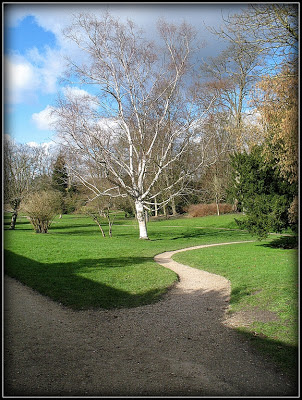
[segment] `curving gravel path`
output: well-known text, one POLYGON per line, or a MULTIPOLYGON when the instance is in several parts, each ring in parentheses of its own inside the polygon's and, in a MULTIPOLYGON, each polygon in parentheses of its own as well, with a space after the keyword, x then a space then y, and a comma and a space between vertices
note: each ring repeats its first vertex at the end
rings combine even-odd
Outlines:
POLYGON ((223 397, 238 396, 297 396, 297 386, 291 382, 269 361, 254 351, 247 340, 230 328, 226 322, 226 314, 230 292, 230 283, 225 278, 179 264, 170 259, 175 252, 168 252, 156 256, 155 261, 175 271, 179 276, 179 280, 158 303, 131 309, 73 311, 43 296, 10 277, 5 277, 5 298, 4 318, 5 335, 4 348, 5 352, 4 367, 4 396, 80 396, 85 397, 124 396, 196 396, 200 397, 217 396, 223 397))

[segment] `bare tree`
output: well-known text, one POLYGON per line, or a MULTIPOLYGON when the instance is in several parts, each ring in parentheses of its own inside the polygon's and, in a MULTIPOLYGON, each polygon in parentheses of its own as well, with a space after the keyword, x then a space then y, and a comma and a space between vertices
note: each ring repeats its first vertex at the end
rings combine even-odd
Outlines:
POLYGON ((247 120, 246 115, 254 112, 251 105, 253 87, 265 75, 275 75, 284 62, 293 62, 297 59, 298 41, 298 6, 294 4, 251 4, 245 9, 224 19, 224 25, 220 29, 208 28, 212 33, 229 43, 228 47, 218 56, 203 64, 202 71, 206 75, 208 80, 207 89, 202 91, 202 99, 206 98, 209 94, 216 93, 215 112, 223 110, 228 112, 229 127, 235 140, 235 150, 240 151, 248 146, 249 137, 251 132, 246 124, 247 120))
POLYGON ((249 136, 246 132, 245 121, 245 116, 252 112, 249 102, 251 89, 261 74, 263 61, 262 56, 262 50, 259 46, 248 43, 239 32, 234 39, 232 37, 229 46, 218 56, 210 59, 202 64, 201 71, 205 81, 199 95, 202 102, 211 96, 215 95, 215 102, 213 102, 211 113, 219 116, 223 115, 228 123, 228 127, 230 139, 235 150, 239 151, 248 146, 249 136))
POLYGON ((41 159, 43 161, 42 150, 36 149, 26 145, 22 145, 6 139, 4 142, 4 202, 12 207, 12 216, 10 229, 15 229, 16 222, 21 203, 32 187, 35 179, 43 173, 41 169, 41 159))
POLYGON ((200 196, 203 201, 208 203, 214 201, 215 201, 218 215, 220 214, 219 204, 224 201, 226 201, 227 195, 227 190, 230 180, 230 164, 229 155, 233 152, 234 148, 229 138, 230 134, 228 127, 227 119, 224 114, 218 113, 214 115, 211 111, 204 125, 204 132, 212 138, 211 147, 210 151, 217 155, 215 163, 206 170, 200 180, 200 187, 201 191, 200 196))
POLYGON ((225 27, 214 33, 231 42, 238 42, 238 37, 244 37, 244 40, 250 45, 255 45, 261 49, 262 53, 269 57, 269 62, 266 66, 275 74, 282 63, 281 60, 287 62, 290 60, 296 62, 298 53, 299 34, 298 11, 298 4, 290 3, 280 3, 272 4, 250 4, 248 8, 237 14, 232 15, 225 19, 225 27))
POLYGON ((101 195, 116 196, 128 196, 134 200, 141 239, 148 239, 145 215, 145 210, 150 208, 159 195, 167 202, 168 193, 175 195, 174 188, 189 177, 199 166, 211 162, 206 151, 207 144, 202 135, 201 122, 202 112, 195 105, 188 89, 191 83, 189 72, 191 68, 190 62, 195 36, 192 27, 185 23, 178 26, 159 20, 158 27, 159 35, 163 43, 161 47, 145 39, 141 31, 129 20, 124 25, 107 14, 98 20, 94 15, 81 14, 75 20, 71 27, 65 32, 66 36, 77 44, 83 52, 83 59, 87 64, 70 61, 70 76, 79 82, 94 88, 94 95, 73 96, 71 91, 65 98, 60 98, 55 111, 57 117, 56 128, 65 145, 77 160, 73 170, 81 182, 89 188, 96 197, 101 195), (157 185, 165 172, 187 152, 192 149, 192 144, 199 149, 198 161, 179 170, 168 185, 157 185), (111 188, 99 186, 100 180, 95 178, 104 177, 111 183, 111 188))

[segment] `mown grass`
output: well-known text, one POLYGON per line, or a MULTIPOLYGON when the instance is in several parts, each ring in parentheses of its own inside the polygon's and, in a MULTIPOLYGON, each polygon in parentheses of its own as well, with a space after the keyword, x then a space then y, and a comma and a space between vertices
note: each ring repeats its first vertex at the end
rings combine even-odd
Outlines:
MULTIPOLYGON (((62 219, 55 219, 48 234, 35 234, 26 217, 19 217, 15 231, 9 231, 9 215, 4 220, 5 271, 8 275, 15 278, 45 295, 74 309, 133 307, 158 301, 162 296, 178 279, 175 273, 154 263, 153 257, 162 252, 203 244, 220 243, 255 239, 246 232, 239 230, 235 220, 236 215, 228 215, 150 221, 148 225, 149 241, 138 240, 138 228, 135 220, 120 218, 115 220, 112 239, 108 237, 103 238, 99 229, 89 217, 77 215, 64 215, 62 219)), ((276 313, 280 320, 266 323, 256 323, 250 329, 242 329, 258 347, 267 351, 288 371, 295 371, 295 357, 297 349, 297 250, 277 248, 273 242, 279 240, 278 236, 273 236, 267 241, 209 248, 179 254, 174 257, 186 264, 225 276, 232 282, 232 292, 231 305, 233 311, 261 309, 276 313)))
MULTIPOLYGON (((19 217, 15 231, 7 230, 9 226, 9 215, 5 220, 5 269, 6 273, 44 294, 74 309, 127 307, 131 307, 153 302, 159 299, 177 279, 176 274, 156 264, 153 259, 154 255, 167 250, 190 246, 193 243, 224 241, 225 231, 217 232, 210 227, 216 224, 214 219, 199 221, 191 219, 184 219, 150 222, 148 228, 151 240, 142 242, 138 238, 138 229, 135 221, 121 218, 115 221, 112 238, 107 237, 103 238, 99 229, 90 218, 78 215, 64 215, 62 219, 56 218, 47 234, 36 234, 25 217, 19 217), (196 227, 200 222, 209 227, 201 229, 196 227)), ((229 231, 234 239, 249 237, 245 232, 229 231)), ((228 227, 233 219, 226 215, 219 223, 228 227)))
POLYGON ((282 243, 289 241, 286 237, 261 242, 238 244, 227 246, 207 248, 177 254, 173 257, 176 261, 223 276, 230 280, 231 286, 230 313, 242 311, 248 313, 252 317, 255 312, 255 322, 249 326, 238 329, 246 334, 263 352, 267 353, 272 357, 289 372, 293 373, 297 372, 298 320, 298 269, 297 250, 284 248, 282 243))

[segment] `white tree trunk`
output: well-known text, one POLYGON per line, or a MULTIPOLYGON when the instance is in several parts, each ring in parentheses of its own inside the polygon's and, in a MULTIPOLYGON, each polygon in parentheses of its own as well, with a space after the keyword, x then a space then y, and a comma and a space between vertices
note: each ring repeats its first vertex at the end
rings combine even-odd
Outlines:
POLYGON ((216 200, 217 215, 219 216, 220 214, 219 204, 216 200))
POLYGON ((143 239, 148 240, 147 228, 143 204, 140 200, 136 200, 135 205, 136 210, 136 214, 139 226, 139 231, 140 239, 143 239))
POLYGON ((155 217, 158 217, 158 208, 157 201, 157 197, 155 197, 154 200, 155 215, 155 217))

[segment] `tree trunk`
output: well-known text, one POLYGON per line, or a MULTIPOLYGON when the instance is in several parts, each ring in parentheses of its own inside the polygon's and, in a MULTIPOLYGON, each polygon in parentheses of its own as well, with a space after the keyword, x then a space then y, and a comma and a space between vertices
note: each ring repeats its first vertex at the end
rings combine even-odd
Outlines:
POLYGON ((175 200, 175 199, 176 198, 172 197, 171 202, 172 211, 172 215, 175 216, 177 215, 175 200))
POLYGON ((93 217, 93 219, 99 227, 101 231, 103 237, 105 237, 105 233, 100 223, 99 222, 97 217, 93 217))
POLYGON ((217 215, 219 216, 220 215, 219 202, 218 196, 216 194, 215 199, 217 211, 217 215))
POLYGON ((157 199, 155 196, 154 201, 154 205, 155 213, 155 217, 158 217, 158 210, 157 199))
POLYGON ((9 229, 12 230, 16 229, 15 228, 17 218, 18 214, 19 213, 15 210, 14 210, 12 215, 10 227, 9 229))
POLYGON ((220 203, 216 202, 217 213, 218 217, 220 215, 219 204, 220 203))
POLYGON ((139 231, 140 239, 143 239, 148 240, 147 227, 144 210, 142 202, 140 200, 136 200, 135 203, 136 212, 136 216, 138 221, 139 227, 139 231))
POLYGON ((166 219, 168 218, 167 211, 167 206, 165 205, 163 205, 163 212, 166 219))
POLYGON ((17 218, 20 204, 21 203, 21 199, 19 198, 14 198, 10 203, 11 207, 12 205, 13 212, 11 220, 10 230, 14 230, 15 228, 17 218))

